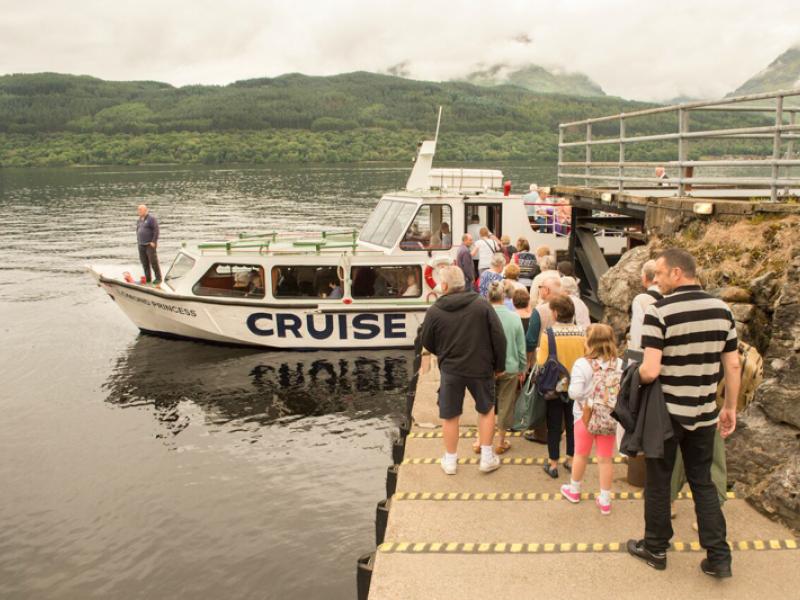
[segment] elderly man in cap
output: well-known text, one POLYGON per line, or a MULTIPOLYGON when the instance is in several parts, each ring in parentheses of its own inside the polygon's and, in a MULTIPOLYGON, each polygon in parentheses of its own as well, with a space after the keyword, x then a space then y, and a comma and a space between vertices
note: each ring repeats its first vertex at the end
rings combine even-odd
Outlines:
POLYGON ((162 278, 156 250, 159 236, 159 227, 157 219, 149 211, 147 206, 143 204, 138 206, 138 216, 136 232, 140 261, 143 268, 146 282, 156 285, 161 283, 162 278), (154 281, 151 276, 151 267, 155 277, 154 281))

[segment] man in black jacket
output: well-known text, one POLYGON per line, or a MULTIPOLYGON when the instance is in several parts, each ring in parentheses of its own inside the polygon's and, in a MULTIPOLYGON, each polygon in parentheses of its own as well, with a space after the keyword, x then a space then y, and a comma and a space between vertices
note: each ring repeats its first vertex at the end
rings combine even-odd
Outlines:
POLYGON ((447 266, 440 270, 439 277, 443 295, 428 311, 422 326, 421 338, 423 347, 438 357, 441 379, 438 395, 439 415, 443 422, 445 453, 441 466, 447 475, 456 474, 459 418, 462 413, 465 390, 469 389, 475 401, 479 417, 479 436, 481 448, 480 472, 490 472, 499 468, 500 462, 493 449, 493 439, 495 424, 495 376, 502 374, 505 367, 506 341, 503 329, 496 312, 487 301, 472 290, 465 290, 464 272, 458 266, 447 266))

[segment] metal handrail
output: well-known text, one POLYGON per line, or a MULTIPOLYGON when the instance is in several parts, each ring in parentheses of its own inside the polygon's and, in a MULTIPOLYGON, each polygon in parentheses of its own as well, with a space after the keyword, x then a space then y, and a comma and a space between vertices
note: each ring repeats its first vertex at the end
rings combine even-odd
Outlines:
POLYGON ((783 106, 786 98, 800 96, 800 88, 727 98, 715 101, 703 101, 664 106, 559 124, 558 167, 558 184, 563 184, 565 179, 583 179, 586 186, 592 181, 616 182, 618 191, 624 191, 626 183, 658 183, 660 187, 675 188, 676 195, 684 197, 694 184, 720 185, 727 187, 746 186, 765 186, 769 188, 771 201, 778 201, 779 188, 784 188, 787 195, 793 187, 800 187, 800 178, 782 170, 800 166, 800 159, 794 159, 794 140, 800 139, 800 124, 796 123, 800 107, 783 106), (728 158, 717 160, 689 160, 689 142, 701 139, 772 139, 771 156, 752 158, 728 158), (756 113, 772 113, 773 124, 705 130, 689 130, 689 115, 694 111, 724 111, 756 113), (657 161, 626 161, 626 148, 638 143, 672 141, 678 141, 677 160, 657 161), (678 113, 678 132, 641 135, 626 135, 626 125, 632 118, 678 113), (731 175, 696 176, 693 169, 705 167, 732 168, 771 167, 770 177, 731 175), (663 178, 627 175, 624 169, 651 167, 655 166, 678 168, 679 176, 663 178), (592 147, 618 145, 619 157, 617 161, 593 161, 592 147), (598 138, 593 136, 593 124, 618 122, 619 133, 616 137, 598 138), (565 160, 565 149, 584 148, 585 160, 565 160), (565 141, 567 130, 583 127, 585 135, 582 140, 565 141), (774 106, 739 104, 774 99, 774 106), (616 169, 616 174, 598 174, 592 169, 616 169), (583 173, 565 172, 568 167, 583 167, 583 173), (782 156, 783 142, 786 142, 786 154, 782 156), (788 124, 784 120, 784 112, 788 118, 788 124))

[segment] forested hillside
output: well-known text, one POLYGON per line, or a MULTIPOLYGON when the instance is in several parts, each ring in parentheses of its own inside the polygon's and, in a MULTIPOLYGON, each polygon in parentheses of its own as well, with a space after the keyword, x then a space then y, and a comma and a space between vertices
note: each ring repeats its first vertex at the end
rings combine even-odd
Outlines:
MULTIPOLYGON (((391 160, 411 158, 417 140, 433 134, 438 106, 445 107, 437 159, 446 160, 556 159, 558 123, 597 115, 634 110, 648 105, 607 97, 578 97, 538 94, 510 85, 486 88, 459 82, 432 83, 362 72, 326 77, 314 77, 296 74, 237 82, 226 86, 190 86, 178 88, 159 82, 110 82, 91 77, 47 73, 0 76, 0 166, 103 164, 189 163, 391 160)), ((645 129, 650 132, 675 131, 675 126, 667 117, 650 121, 645 129)), ((659 155, 660 148, 642 148, 647 155, 659 155)), ((639 126, 631 124, 628 132, 635 133, 639 126)), ((604 127, 597 127, 594 134, 603 135, 604 127)))

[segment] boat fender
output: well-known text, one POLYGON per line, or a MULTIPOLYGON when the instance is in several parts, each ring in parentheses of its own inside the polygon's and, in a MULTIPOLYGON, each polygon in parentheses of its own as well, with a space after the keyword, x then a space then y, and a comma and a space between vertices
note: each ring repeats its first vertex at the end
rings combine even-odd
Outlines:
POLYGON ((387 498, 377 503, 376 510, 375 528, 376 540, 376 546, 379 546, 384 543, 386 530, 388 522, 389 510, 389 499, 387 498))
MULTIPOLYGON (((452 264, 452 259, 447 256, 438 256, 440 257, 432 258, 426 265, 424 271, 424 276, 425 282, 435 295, 437 297, 440 290, 438 283, 434 277, 435 274, 438 274, 438 268, 452 264)), ((429 302, 430 293, 427 297, 429 302)))
POLYGON ((358 600, 366 600, 368 599, 375 556, 375 552, 371 552, 360 557, 357 561, 357 596, 358 600))

